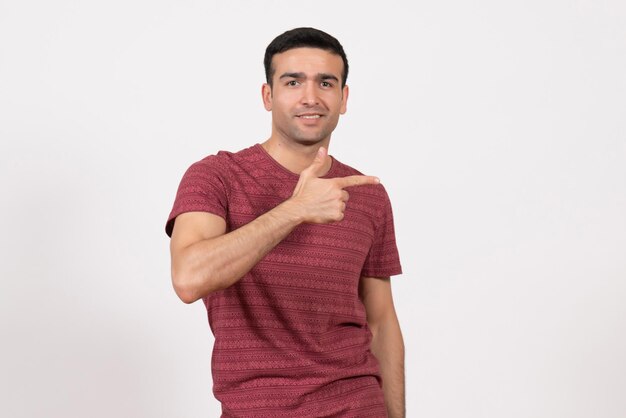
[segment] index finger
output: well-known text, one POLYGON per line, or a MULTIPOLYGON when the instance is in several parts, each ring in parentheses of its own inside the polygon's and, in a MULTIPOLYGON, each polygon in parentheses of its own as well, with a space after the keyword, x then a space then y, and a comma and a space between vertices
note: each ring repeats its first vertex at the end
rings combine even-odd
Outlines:
POLYGON ((342 188, 353 186, 363 185, 370 184, 379 184, 380 180, 374 176, 356 175, 353 175, 340 178, 335 178, 337 185, 342 188))

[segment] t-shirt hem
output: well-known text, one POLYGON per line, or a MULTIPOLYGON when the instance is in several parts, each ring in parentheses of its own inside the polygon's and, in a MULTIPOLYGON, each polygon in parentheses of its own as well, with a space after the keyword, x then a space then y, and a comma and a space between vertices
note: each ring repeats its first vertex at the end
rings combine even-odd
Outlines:
POLYGON ((401 267, 398 268, 390 269, 368 270, 364 270, 361 272, 361 276, 374 277, 388 277, 402 274, 403 272, 401 267))
POLYGON ((203 207, 189 207, 178 212, 171 214, 169 218, 166 223, 165 230, 166 233, 170 238, 173 231, 175 220, 178 216, 184 213, 193 212, 203 212, 210 213, 216 215, 220 217, 226 221, 226 215, 219 211, 214 209, 203 207))

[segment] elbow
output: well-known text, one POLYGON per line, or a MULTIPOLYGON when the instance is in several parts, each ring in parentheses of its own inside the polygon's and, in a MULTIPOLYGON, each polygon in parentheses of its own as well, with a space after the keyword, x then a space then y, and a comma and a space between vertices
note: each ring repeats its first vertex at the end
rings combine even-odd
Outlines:
POLYGON ((198 296, 192 291, 182 288, 175 286, 174 287, 175 293, 176 293, 180 300, 186 304, 191 304, 201 298, 198 296))
POLYGON ((175 292, 179 299, 186 304, 190 304, 196 301, 202 297, 196 286, 194 285, 194 281, 188 273, 179 271, 173 268, 172 271, 172 284, 175 292))
POLYGON ((174 290, 179 299, 186 304, 190 304, 200 299, 216 290, 218 290, 209 285, 215 281, 202 280, 191 272, 172 268, 172 282, 174 290))
POLYGON ((191 287, 184 284, 178 283, 173 279, 173 284, 174 290, 179 299, 186 304, 190 304, 196 301, 201 298, 195 290, 191 287))

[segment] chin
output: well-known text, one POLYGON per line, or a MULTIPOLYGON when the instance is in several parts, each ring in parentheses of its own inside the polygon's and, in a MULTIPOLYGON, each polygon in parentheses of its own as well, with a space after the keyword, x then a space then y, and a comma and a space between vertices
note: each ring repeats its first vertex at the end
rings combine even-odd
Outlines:
POLYGON ((314 144, 320 142, 321 142, 325 139, 323 138, 317 138, 319 137, 313 138, 306 138, 298 137, 300 138, 295 138, 296 141, 300 143, 314 144))
POLYGON ((313 139, 297 138, 292 139, 298 144, 304 146, 314 146, 323 142, 323 139, 313 139))
POLYGON ((330 137, 330 134, 322 133, 315 135, 303 135, 302 132, 294 132, 291 138, 296 142, 300 144, 307 145, 314 145, 321 142, 330 137))

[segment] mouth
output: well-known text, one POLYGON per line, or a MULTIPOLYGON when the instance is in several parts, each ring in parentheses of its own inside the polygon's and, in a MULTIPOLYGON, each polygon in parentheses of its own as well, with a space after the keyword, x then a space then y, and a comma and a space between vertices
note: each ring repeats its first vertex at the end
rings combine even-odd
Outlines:
POLYGON ((318 119, 322 117, 323 115, 321 114, 311 113, 308 113, 304 114, 300 114, 295 116, 302 119, 318 119))

